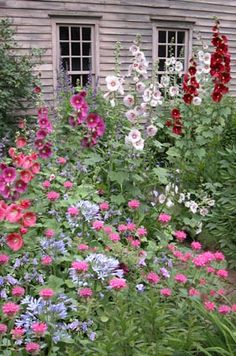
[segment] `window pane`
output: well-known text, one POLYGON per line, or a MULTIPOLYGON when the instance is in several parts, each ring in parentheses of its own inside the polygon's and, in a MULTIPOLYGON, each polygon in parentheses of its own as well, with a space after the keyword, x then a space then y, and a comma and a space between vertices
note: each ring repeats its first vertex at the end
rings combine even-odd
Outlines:
POLYGON ((62 27, 58 28, 60 29, 60 40, 69 40, 69 28, 67 27, 62 27))
POLYGON ((88 70, 87 71, 91 69, 91 57, 86 58, 85 56, 82 60, 83 64, 83 69, 84 71, 88 70))
POLYGON ((157 70, 161 71, 164 71, 165 69, 165 59, 160 59, 159 62, 159 69, 157 70))
POLYGON ((184 46, 177 46, 177 57, 182 57, 183 59, 184 55, 184 46))
POLYGON ((60 42, 61 53, 62 57, 64 55, 69 55, 69 43, 65 42, 60 42))
POLYGON ((71 46, 72 50, 72 56, 74 55, 78 55, 82 54, 80 52, 80 42, 72 42, 71 44, 72 48, 71 46))
POLYGON ((91 43, 82 43, 82 50, 83 56, 87 56, 91 55, 91 43))
POLYGON ((88 75, 86 74, 87 75, 82 75, 82 82, 83 88, 88 82, 88 75))
POLYGON ((90 42, 91 38, 91 28, 87 27, 83 27, 82 30, 82 40, 89 40, 90 42))
POLYGON ((166 43, 166 31, 158 31, 159 37, 158 35, 158 39, 159 43, 166 43))
POLYGON ((166 46, 160 45, 158 48, 158 57, 166 57, 166 46))
POLYGON ((70 69, 69 64, 69 58, 63 58, 61 59, 63 68, 67 71, 71 70, 70 69))
POLYGON ((167 53, 168 57, 175 56, 175 46, 173 46, 169 45, 168 48, 168 55, 167 53))
POLYGON ((175 43, 176 37, 176 32, 174 31, 168 31, 168 43, 175 43))
POLYGON ((80 75, 71 75, 71 82, 73 86, 76 86, 78 83, 80 86, 80 75))
POLYGON ((72 71, 80 71, 81 69, 81 59, 79 58, 72 58, 72 71))
POLYGON ((75 40, 79 41, 80 39, 80 27, 71 27, 71 40, 75 40))
POLYGON ((177 38, 177 43, 184 43, 185 37, 185 32, 181 31, 178 31, 177 38))

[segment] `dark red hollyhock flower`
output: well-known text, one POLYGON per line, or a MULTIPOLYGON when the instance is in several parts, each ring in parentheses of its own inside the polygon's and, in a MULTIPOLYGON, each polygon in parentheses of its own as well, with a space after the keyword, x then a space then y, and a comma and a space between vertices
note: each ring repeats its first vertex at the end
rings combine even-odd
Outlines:
POLYGON ((39 94, 41 92, 41 88, 39 86, 35 86, 33 90, 33 91, 35 94, 39 94))
POLYGON ((213 91, 212 95, 211 96, 213 101, 216 102, 220 102, 223 96, 221 93, 222 92, 217 91, 213 91))
POLYGON ((223 84, 221 83, 216 83, 214 88, 214 92, 219 92, 223 94, 227 94, 229 90, 230 89, 223 84))
POLYGON ((177 135, 181 135, 182 133, 182 127, 180 126, 175 126, 172 128, 172 132, 177 135))
POLYGON ((219 36, 215 36, 215 34, 212 36, 214 36, 211 42, 213 46, 217 47, 223 42, 221 37, 219 36))
POLYGON ((180 119, 181 116, 180 111, 178 108, 174 108, 171 113, 172 118, 175 119, 180 119))
POLYGON ((222 72, 224 73, 220 73, 219 78, 222 83, 225 84, 229 82, 231 78, 230 74, 227 72, 222 72))
POLYGON ((199 88, 199 84, 196 79, 196 77, 192 77, 190 80, 191 85, 196 86, 194 87, 199 88))
POLYGON ((197 96, 198 94, 198 92, 195 86, 191 85, 190 84, 187 88, 186 93, 188 93, 192 95, 197 96))
POLYGON ((196 74, 196 70, 197 71, 195 66, 191 65, 188 70, 188 71, 191 76, 194 76, 196 74))
POLYGON ((222 42, 217 48, 216 51, 216 53, 221 54, 226 54, 228 51, 228 46, 222 42))
POLYGON ((183 99, 186 104, 191 104, 193 99, 193 96, 191 94, 187 93, 185 95, 184 93, 183 99))
POLYGON ((167 127, 171 127, 172 125, 172 124, 171 120, 167 120, 165 123, 165 124, 167 127))
POLYGON ((216 25, 215 24, 212 28, 212 32, 218 32, 218 26, 216 25))
POLYGON ((211 64, 214 65, 218 63, 222 63, 224 59, 225 58, 221 55, 223 54, 217 53, 213 53, 211 56, 211 64))

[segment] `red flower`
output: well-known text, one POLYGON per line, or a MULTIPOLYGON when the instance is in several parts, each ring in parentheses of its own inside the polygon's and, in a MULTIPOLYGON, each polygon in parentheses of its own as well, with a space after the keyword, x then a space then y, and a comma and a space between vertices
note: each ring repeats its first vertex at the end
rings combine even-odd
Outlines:
POLYGON ((216 102, 220 102, 223 96, 220 92, 216 91, 214 91, 211 96, 213 101, 216 102))
POLYGON ((8 246, 11 250, 15 251, 15 252, 21 249, 24 243, 22 236, 18 233, 12 233, 6 236, 6 242, 8 246))
POLYGON ((172 118, 175 119, 180 119, 181 116, 180 111, 179 109, 175 108, 174 108, 171 113, 172 118))
POLYGON ((31 227, 35 225, 36 223, 36 214, 32 212, 28 212, 24 214, 22 218, 23 226, 26 227, 31 227))
POLYGON ((193 96, 192 95, 187 93, 188 94, 184 94, 183 99, 186 104, 191 104, 193 99, 193 96))
POLYGON ((18 137, 16 140, 16 145, 19 149, 20 148, 24 147, 27 143, 26 139, 23 137, 18 137))
POLYGON ((40 87, 36 85, 33 90, 33 91, 35 94, 39 94, 41 92, 41 88, 40 87))

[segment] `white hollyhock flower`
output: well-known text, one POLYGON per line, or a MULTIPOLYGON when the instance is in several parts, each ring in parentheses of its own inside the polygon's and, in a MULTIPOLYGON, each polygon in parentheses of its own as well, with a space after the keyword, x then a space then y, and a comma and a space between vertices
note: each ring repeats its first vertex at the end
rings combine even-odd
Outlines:
POLYGON ((134 129, 130 131, 128 136, 129 140, 132 144, 137 142, 141 140, 141 132, 139 130, 135 129, 134 129))
POLYGON ((145 89, 143 96, 143 99, 145 103, 150 101, 151 99, 152 93, 150 89, 145 89))
POLYGON ((123 100, 124 104, 126 107, 130 107, 134 105, 134 96, 130 94, 129 94, 125 96, 123 100))
POLYGON ((125 113, 126 118, 130 121, 133 122, 137 119, 137 114, 135 110, 132 109, 128 111, 125 113))
POLYGON ((168 87, 170 82, 170 78, 167 76, 163 75, 161 78, 161 85, 164 87, 168 87))
POLYGON ((198 53, 198 59, 201 61, 205 60, 204 59, 204 53, 201 49, 198 53))
POLYGON ((201 216, 206 216, 209 212, 210 211, 206 208, 201 208, 199 211, 201 216))
POLYGON ((167 197, 163 194, 160 194, 158 198, 160 204, 163 204, 165 202, 166 198, 167 197))
POLYGON ((173 97, 179 94, 179 88, 176 86, 171 86, 169 89, 169 93, 171 97, 173 97))
POLYGON ((136 83, 136 89, 138 93, 143 93, 146 87, 146 86, 142 81, 141 83, 140 81, 136 83))
POLYGON ((136 56, 140 51, 139 47, 135 45, 132 45, 129 49, 129 50, 132 54, 132 55, 136 56))
POLYGON ((144 148, 144 140, 142 138, 138 141, 133 143, 133 147, 137 150, 143 150, 144 148))
POLYGON ((211 54, 207 52, 204 54, 204 58, 203 59, 204 63, 210 65, 211 58, 211 54))
POLYGON ((208 73, 210 72, 211 68, 210 69, 210 64, 206 64, 208 63, 204 64, 203 69, 203 73, 207 74, 208 73))
POLYGON ((189 208, 191 211, 191 212, 195 214, 196 213, 198 208, 198 204, 196 202, 192 201, 190 201, 190 205, 189 208))
POLYGON ((120 81, 118 77, 114 76, 110 75, 112 76, 107 76, 105 80, 106 80, 107 88, 110 92, 113 92, 118 91, 118 90, 120 86, 120 81))
POLYGON ((156 107, 158 105, 158 101, 153 99, 150 101, 150 106, 152 107, 156 107))
POLYGON ((214 206, 215 205, 215 201, 216 200, 212 199, 208 201, 208 205, 210 206, 214 206))
POLYGON ((147 135, 150 137, 154 137, 156 134, 158 130, 156 126, 152 125, 149 125, 146 130, 147 131, 147 135))
POLYGON ((181 203, 185 201, 185 194, 184 193, 180 193, 178 202, 181 203))
POLYGON ((154 90, 153 94, 152 95, 153 99, 156 100, 160 100, 161 98, 161 92, 158 90, 154 90))
POLYGON ((132 144, 128 136, 125 136, 125 144, 127 145, 131 145, 132 144))
POLYGON ((169 58, 167 58, 165 63, 166 67, 170 66, 172 63, 171 64, 171 59, 169 58))
POLYGON ((180 72, 183 70, 183 66, 182 62, 178 61, 176 61, 175 66, 175 71, 180 72))
POLYGON ((193 104, 193 105, 197 106, 201 104, 202 100, 200 97, 196 96, 197 97, 194 97, 192 102, 193 104))
POLYGON ((174 206, 174 204, 172 200, 168 198, 166 204, 167 207, 170 208, 174 206))

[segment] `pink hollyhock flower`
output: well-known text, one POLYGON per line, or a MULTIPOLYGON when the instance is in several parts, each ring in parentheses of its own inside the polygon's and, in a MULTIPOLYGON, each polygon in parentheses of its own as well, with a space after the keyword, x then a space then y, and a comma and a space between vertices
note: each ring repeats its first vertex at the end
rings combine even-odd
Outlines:
POLYGON ((47 129, 49 127, 50 123, 48 119, 49 118, 43 117, 41 117, 38 121, 38 123, 41 129, 47 129))
POLYGON ((218 274, 216 275, 223 278, 227 278, 228 276, 228 271, 226 270, 221 269, 219 270, 218 270, 216 274, 218 274))
POLYGON ((119 225, 118 226, 118 231, 122 233, 122 232, 126 232, 127 230, 127 226, 125 224, 121 224, 119 225))
POLYGON ((73 118, 74 122, 69 118, 71 126, 76 126, 76 122, 79 125, 80 125, 84 122, 85 122, 88 115, 89 109, 89 108, 88 104, 84 101, 84 102, 81 107, 77 117, 76 120, 73 118))
POLYGON ((136 225, 132 222, 128 223, 127 223, 126 227, 128 231, 132 231, 131 232, 135 230, 136 229, 136 225))
POLYGON ((167 223, 171 220, 171 216, 165 213, 161 213, 158 218, 158 219, 162 224, 166 224, 167 223))
POLYGON ((116 277, 112 279, 109 282, 109 287, 112 289, 116 290, 120 290, 126 288, 127 288, 127 284, 125 279, 121 278, 116 278, 116 277))
POLYGON ((147 281, 152 284, 156 284, 160 281, 160 277, 154 272, 149 272, 146 277, 147 281))
POLYGON ((15 168, 11 167, 8 167, 4 169, 2 173, 2 177, 4 178, 5 182, 10 183, 12 183, 16 178, 16 172, 15 168))
POLYGON ((79 93, 80 94, 76 93, 78 94, 75 94, 71 97, 70 102, 71 106, 76 110, 80 110, 81 108, 84 104, 85 103, 84 96, 79 93))
POLYGON ((53 153, 51 147, 50 148, 51 144, 47 143, 48 144, 45 144, 43 148, 39 150, 39 157, 43 159, 45 159, 49 158, 52 154, 53 153))
POLYGON ((0 265, 4 265, 8 263, 9 259, 9 256, 5 254, 1 254, 0 257, 0 265))
POLYGON ((114 242, 116 242, 120 241, 120 237, 118 233, 116 232, 111 232, 109 235, 109 239, 114 242))
POLYGON ((143 227, 139 227, 141 228, 138 228, 136 232, 139 237, 146 236, 147 234, 147 230, 143 227))
POLYGON ((46 107, 42 107, 38 109, 38 117, 47 117, 48 115, 48 108, 46 107))
POLYGON ((51 265, 53 260, 51 256, 43 256, 41 259, 41 263, 44 265, 51 265))
POLYGON ((15 187, 16 191, 20 193, 24 193, 27 189, 28 187, 27 183, 26 183, 21 179, 17 180, 15 183, 15 187))
POLYGON ((30 170, 22 170, 20 173, 21 181, 22 179, 25 183, 29 183, 33 178, 33 176, 30 170))
POLYGON ((65 188, 69 189, 73 187, 73 183, 69 181, 67 181, 63 183, 64 188, 65 188))
POLYGON ((27 352, 34 355, 38 354, 40 351, 40 345, 38 343, 32 342, 28 342, 25 347, 26 352, 27 352))
POLYGON ((210 311, 214 311, 216 307, 216 306, 213 302, 207 301, 205 303, 204 301, 204 306, 206 310, 210 311))
POLYGON ((60 194, 59 193, 54 191, 51 191, 47 193, 47 196, 48 200, 53 201, 55 201, 59 199, 60 198, 60 194))
POLYGON ((12 296, 21 297, 25 294, 25 289, 23 287, 17 286, 13 288, 12 291, 12 296))
POLYGON ((103 228, 104 224, 104 222, 102 221, 97 220, 93 222, 92 225, 93 229, 97 231, 101 230, 103 228))
POLYGON ((217 292, 217 294, 221 296, 225 295, 225 290, 223 289, 219 289, 217 292))
POLYGON ((128 202, 128 206, 129 208, 134 210, 140 207, 140 202, 137 200, 132 200, 128 202))
POLYGON ((15 204, 12 204, 7 208, 6 213, 6 220, 11 223, 17 223, 22 217, 22 208, 15 204))
POLYGON ((6 215, 7 206, 4 201, 0 201, 0 221, 3 221, 5 219, 6 215))
POLYGON ((8 302, 8 303, 3 304, 2 308, 3 314, 7 315, 8 317, 12 317, 16 315, 19 312, 20 308, 18 305, 12 302, 8 302))
POLYGON ((58 157, 57 162, 62 165, 63 165, 68 161, 63 157, 58 157))
POLYGON ((78 248, 80 251, 84 251, 89 249, 89 246, 85 244, 80 244, 78 247, 78 248))
POLYGON ((168 297, 172 295, 172 293, 171 289, 167 288, 164 288, 160 290, 160 294, 164 296, 168 297))
POLYGON ((218 251, 214 253, 214 258, 215 256, 216 261, 221 261, 225 260, 225 257, 223 253, 218 251))
POLYGON ((192 297, 199 296, 200 296, 200 292, 196 289, 194 288, 190 288, 188 292, 188 295, 192 297))
POLYGON ((112 233, 112 227, 110 226, 103 226, 103 228, 102 228, 105 233, 108 234, 112 233))
POLYGON ((44 234, 47 238, 51 238, 55 235, 55 231, 52 229, 47 229, 44 233, 44 234))
POLYGON ((0 335, 2 335, 6 333, 7 331, 7 325, 2 323, 0 323, 0 335))
POLYGON ((191 244, 191 248, 195 250, 200 250, 202 247, 202 245, 198 242, 197 241, 193 241, 191 244))
POLYGON ((87 118, 86 121, 87 127, 93 129, 91 128, 96 128, 97 124, 99 123, 100 117, 100 116, 95 113, 90 113, 87 118))
POLYGON ((10 233, 12 234, 8 234, 6 238, 6 243, 10 249, 14 251, 15 252, 21 249, 24 244, 24 243, 23 239, 21 235, 17 233, 10 233))
POLYGON ((46 323, 40 322, 35 322, 37 323, 33 323, 31 327, 32 327, 33 332, 38 336, 44 336, 44 334, 45 334, 47 330, 47 327, 46 323))
POLYGON ((26 137, 18 137, 16 140, 16 146, 19 148, 24 148, 22 147, 26 146, 27 142, 25 138, 26 137))
POLYGON ((36 133, 36 138, 42 140, 44 140, 48 134, 48 131, 45 129, 39 129, 36 133))
POLYGON ((34 174, 38 174, 40 171, 40 164, 37 162, 35 162, 35 164, 34 162, 30 168, 32 173, 34 174))
POLYGON ((184 231, 180 230, 178 230, 174 232, 174 236, 175 236, 177 240, 182 241, 184 241, 186 239, 187 235, 184 231))
POLYGON ((25 334, 26 330, 20 327, 15 327, 15 328, 11 330, 12 337, 17 340, 23 339, 22 338, 24 334, 25 334))
POLYGON ((37 218, 36 219, 36 214, 32 212, 28 212, 24 214, 22 218, 23 225, 26 227, 30 227, 35 226, 37 218))
POLYGON ((78 293, 80 297, 87 298, 91 297, 93 294, 93 293, 92 289, 88 288, 84 288, 80 289, 78 293))
POLYGON ((54 292, 53 290, 49 288, 44 288, 46 289, 42 289, 39 293, 40 297, 41 297, 46 300, 47 300, 53 297, 55 293, 54 292))
POLYGON ((222 314, 227 314, 231 312, 231 307, 230 307, 226 305, 220 305, 218 308, 218 312, 222 314))
POLYGON ((185 284, 187 281, 187 277, 185 275, 181 274, 177 274, 175 277, 175 281, 179 283, 185 284))
POLYGON ((89 264, 85 261, 76 261, 72 262, 72 263, 71 267, 76 270, 76 271, 80 273, 85 272, 87 272, 89 268, 89 264))
POLYGON ((107 202, 103 202, 99 204, 99 207, 101 211, 105 211, 109 210, 109 203, 107 202))
POLYGON ((236 312, 236 304, 233 304, 231 307, 231 311, 234 312, 236 312))
POLYGON ((51 185, 50 181, 46 180, 42 183, 42 186, 45 188, 49 188, 51 185))
POLYGON ((29 230, 25 227, 21 227, 20 229, 20 233, 23 235, 27 233, 28 231, 29 230))
POLYGON ((71 206, 72 207, 70 207, 67 209, 67 213, 72 216, 76 216, 79 215, 79 209, 76 207, 71 206))
POLYGON ((96 134, 100 137, 104 135, 106 127, 104 120, 101 117, 100 119, 97 123, 96 130, 96 134))
POLYGON ((135 248, 139 248, 141 243, 139 240, 132 240, 131 242, 131 246, 135 248))

